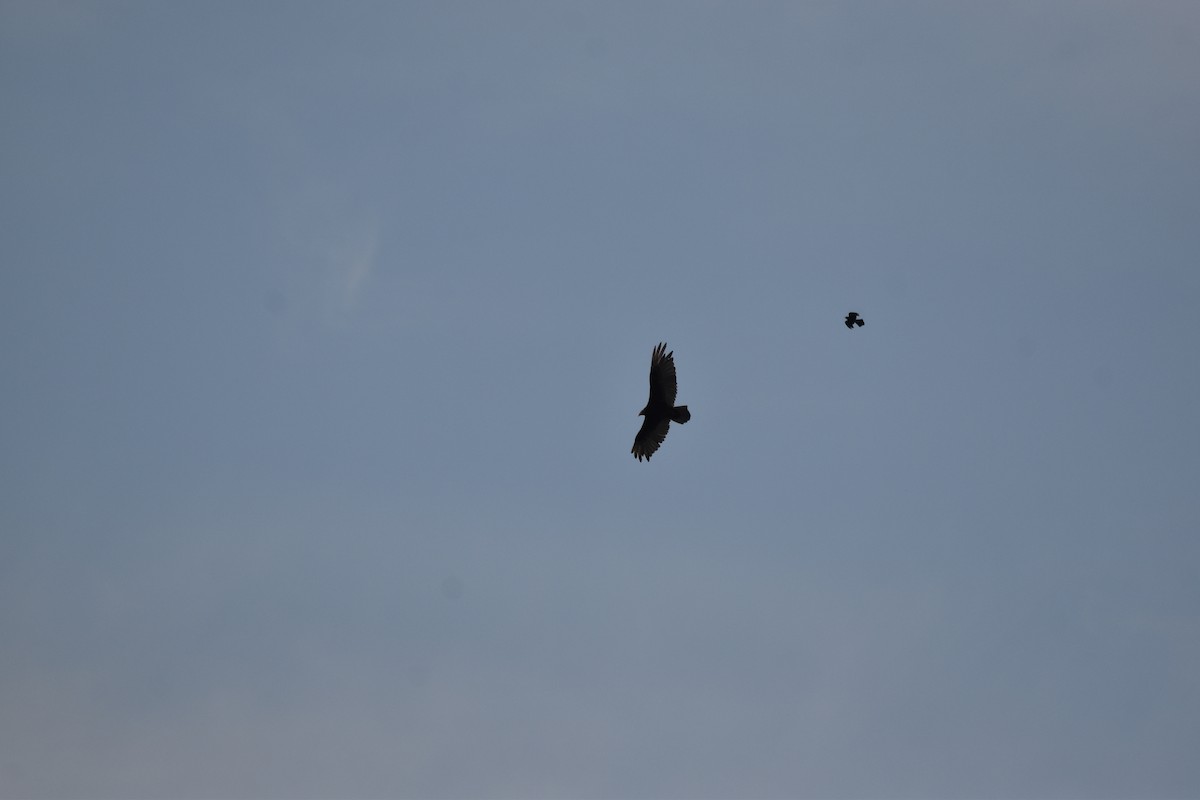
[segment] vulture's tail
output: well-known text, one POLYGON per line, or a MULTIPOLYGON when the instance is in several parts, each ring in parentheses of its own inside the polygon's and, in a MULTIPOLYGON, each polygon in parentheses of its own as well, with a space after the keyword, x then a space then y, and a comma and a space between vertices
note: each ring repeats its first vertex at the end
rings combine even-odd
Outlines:
POLYGON ((684 406, 677 406, 672 409, 671 420, 674 422, 682 424, 687 422, 691 419, 691 415, 686 405, 684 406))

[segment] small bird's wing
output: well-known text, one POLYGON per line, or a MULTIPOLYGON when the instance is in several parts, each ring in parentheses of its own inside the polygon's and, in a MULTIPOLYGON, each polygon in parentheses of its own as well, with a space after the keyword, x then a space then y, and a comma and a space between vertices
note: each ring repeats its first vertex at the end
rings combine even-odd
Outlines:
POLYGON ((670 422, 668 418, 654 419, 647 415, 635 439, 631 451, 639 461, 643 459, 649 460, 651 456, 657 451, 665 439, 668 431, 670 422))
POLYGON ((658 405, 673 406, 677 395, 677 384, 675 364, 673 358, 673 352, 666 353, 666 343, 661 343, 653 350, 649 380, 650 386, 649 407, 658 405))

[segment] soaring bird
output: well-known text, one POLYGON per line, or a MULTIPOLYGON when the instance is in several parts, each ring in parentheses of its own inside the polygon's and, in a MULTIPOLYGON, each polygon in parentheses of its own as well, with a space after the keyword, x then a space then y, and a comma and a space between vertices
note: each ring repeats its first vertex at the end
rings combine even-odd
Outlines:
POLYGON ((859 317, 858 312, 850 312, 845 319, 845 324, 847 328, 852 330, 856 326, 861 327, 865 325, 865 321, 859 317))
POLYGON ((635 439, 631 451, 639 461, 650 458, 658 449, 666 437, 670 422, 687 423, 691 417, 687 406, 674 406, 677 392, 676 370, 672 352, 666 352, 666 343, 661 343, 653 350, 649 379, 650 389, 648 402, 639 415, 644 417, 644 421, 635 439))

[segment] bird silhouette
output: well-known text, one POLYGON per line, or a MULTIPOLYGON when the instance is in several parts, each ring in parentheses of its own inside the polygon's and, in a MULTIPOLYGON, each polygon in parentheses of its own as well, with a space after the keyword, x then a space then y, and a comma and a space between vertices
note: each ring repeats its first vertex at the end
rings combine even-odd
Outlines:
POLYGON ((661 343, 653 350, 649 380, 650 388, 649 399, 644 409, 638 414, 645 417, 631 450, 637 460, 648 460, 659 448, 666 436, 671 422, 683 424, 690 420, 691 415, 687 406, 675 406, 677 387, 676 369, 672 352, 667 352, 665 343, 661 343))
POLYGON ((845 324, 847 328, 852 330, 856 326, 861 327, 865 325, 865 321, 859 317, 858 312, 849 312, 845 319, 845 324))

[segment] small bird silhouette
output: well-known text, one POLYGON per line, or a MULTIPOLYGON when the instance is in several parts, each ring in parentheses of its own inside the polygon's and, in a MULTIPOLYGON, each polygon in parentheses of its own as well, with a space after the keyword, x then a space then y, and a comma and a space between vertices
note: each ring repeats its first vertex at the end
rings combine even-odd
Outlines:
POLYGON ((672 352, 667 352, 665 343, 661 343, 653 350, 649 380, 650 386, 649 399, 644 409, 638 414, 645 417, 631 450, 637 460, 649 460, 665 440, 671 421, 682 425, 690 420, 691 415, 687 405, 675 406, 677 391, 676 368, 672 352))
POLYGON ((865 325, 865 321, 859 317, 858 312, 849 312, 845 319, 845 324, 847 328, 852 330, 856 326, 861 327, 865 325))

